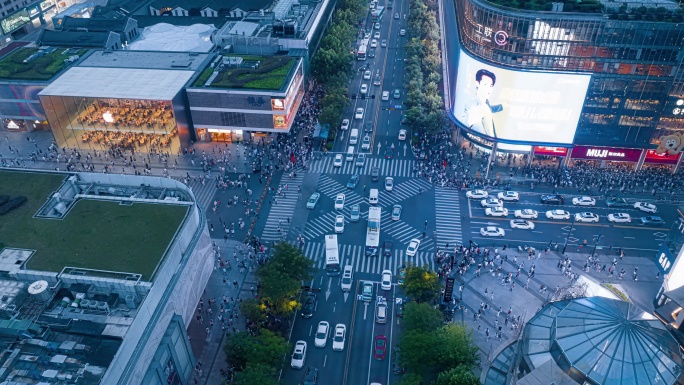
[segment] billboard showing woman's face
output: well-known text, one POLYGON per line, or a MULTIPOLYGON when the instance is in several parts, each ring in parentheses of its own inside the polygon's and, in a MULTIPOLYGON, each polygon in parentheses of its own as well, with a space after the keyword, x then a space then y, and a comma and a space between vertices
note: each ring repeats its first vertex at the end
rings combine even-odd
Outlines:
POLYGON ((526 72, 503 69, 479 62, 461 51, 458 68, 453 113, 456 118, 474 132, 495 138, 517 141, 568 144, 572 143, 591 76, 586 74, 526 72))

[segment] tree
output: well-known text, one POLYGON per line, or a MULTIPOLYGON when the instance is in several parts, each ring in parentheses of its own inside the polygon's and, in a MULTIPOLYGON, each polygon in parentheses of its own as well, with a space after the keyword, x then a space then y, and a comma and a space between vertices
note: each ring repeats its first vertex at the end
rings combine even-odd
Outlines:
POLYGON ((408 297, 417 302, 428 302, 436 299, 439 294, 441 286, 437 273, 424 267, 412 266, 408 266, 406 273, 406 277, 404 283, 401 285, 408 297))
POLYGON ((227 334, 227 339, 224 347, 224 351, 226 355, 226 360, 229 366, 233 366, 237 371, 244 369, 247 364, 247 359, 252 343, 252 335, 245 331, 235 333, 227 334))
POLYGON ((429 304, 423 303, 410 302, 406 304, 405 309, 404 319, 405 330, 410 331, 429 332, 436 331, 442 324, 443 316, 441 312, 429 304))
POLYGON ((311 278, 313 266, 313 261, 307 258, 300 249, 286 242, 281 242, 276 245, 273 253, 268 264, 266 266, 277 268, 290 278, 298 281, 307 280, 311 278))
POLYGON ((460 324, 451 323, 442 327, 436 332, 438 341, 440 342, 440 348, 436 355, 436 360, 441 370, 448 370, 453 369, 459 366, 463 366, 468 369, 473 367, 476 363, 479 357, 478 348, 473 342, 471 332, 464 326, 460 324))
POLYGON ((479 378, 473 374, 471 370, 466 366, 462 365, 447 371, 442 372, 439 374, 437 380, 433 383, 436 385, 481 385, 479 378))
POLYGON ((250 299, 245 300, 239 305, 241 313, 248 320, 252 322, 258 322, 262 321, 266 319, 266 313, 265 315, 266 307, 259 300, 250 298, 250 299))
POLYGON ((234 382, 231 384, 238 385, 278 385, 279 383, 276 377, 276 368, 262 364, 249 364, 245 369, 236 373, 234 382))
POLYGON ((403 377, 399 385, 422 385, 422 377, 416 373, 406 373, 403 377))
POLYGON ((286 355, 289 349, 289 343, 282 337, 274 333, 267 329, 261 328, 257 336, 252 339, 251 350, 248 356, 248 365, 255 363, 263 364, 272 367, 276 367, 282 362, 282 358, 286 355))
POLYGON ((293 279, 276 267, 269 264, 262 267, 257 271, 261 286, 259 290, 262 300, 268 300, 273 306, 272 310, 275 314, 282 315, 286 315, 292 312, 297 307, 297 303, 291 300, 301 289, 301 281, 293 279))
POLYGON ((401 359, 407 370, 413 372, 421 374, 425 374, 430 372, 434 369, 436 353, 440 344, 436 337, 435 331, 428 332, 416 331, 406 331, 402 337, 399 346, 401 350, 401 359))

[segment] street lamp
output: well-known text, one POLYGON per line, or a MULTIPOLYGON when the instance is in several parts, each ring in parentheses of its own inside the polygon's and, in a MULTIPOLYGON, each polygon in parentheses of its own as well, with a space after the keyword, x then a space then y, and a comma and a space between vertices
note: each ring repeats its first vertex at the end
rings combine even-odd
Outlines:
POLYGON ((568 232, 566 238, 564 246, 562 252, 562 254, 565 254, 569 238, 574 228, 575 221, 575 217, 576 216, 572 215, 572 222, 571 227, 568 232))
POLYGON ((591 256, 593 257, 595 256, 596 248, 597 250, 597 245, 600 241, 602 235, 600 230, 599 232, 596 239, 593 250, 591 256))

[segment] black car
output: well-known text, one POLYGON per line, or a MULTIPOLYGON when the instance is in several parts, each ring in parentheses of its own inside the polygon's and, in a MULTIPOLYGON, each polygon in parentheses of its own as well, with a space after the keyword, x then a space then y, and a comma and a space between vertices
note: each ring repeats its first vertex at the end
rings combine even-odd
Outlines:
POLYGON ((629 207, 630 205, 625 199, 616 197, 610 197, 606 199, 606 203, 608 207, 629 207))
POLYGON ((313 367, 308 367, 305 373, 303 382, 301 383, 304 385, 316 385, 317 383, 318 373, 318 369, 313 367))
POLYGON ((369 49, 368 56, 370 58, 374 58, 376 54, 376 53, 375 49, 371 49, 370 51, 369 49))
POLYGON ((316 304, 317 300, 316 295, 312 293, 307 293, 307 297, 301 309, 301 316, 304 318, 311 318, 315 309, 316 304))
POLYGON ((353 175, 352 175, 346 186, 346 187, 350 189, 354 189, 358 183, 359 180, 359 176, 355 174, 353 175))
POLYGON ((382 252, 383 256, 390 257, 392 256, 393 250, 393 242, 391 241, 384 241, 383 244, 382 252))
POLYGON ((565 200, 563 196, 555 194, 551 195, 542 195, 541 198, 541 202, 545 204, 555 204, 559 205, 564 204, 565 200))
POLYGON ((661 225, 665 224, 664 220, 661 217, 657 216, 646 216, 641 218, 641 220, 642 224, 647 225, 661 225))
POLYGON ((385 159, 392 159, 393 157, 393 150, 392 148, 388 146, 385 151, 385 159))
POLYGON ((378 181, 379 179, 379 168, 377 167, 372 167, 371 170, 371 181, 378 181))
POLYGON ((372 132, 373 130, 373 123, 371 122, 366 122, 364 125, 364 132, 372 132))

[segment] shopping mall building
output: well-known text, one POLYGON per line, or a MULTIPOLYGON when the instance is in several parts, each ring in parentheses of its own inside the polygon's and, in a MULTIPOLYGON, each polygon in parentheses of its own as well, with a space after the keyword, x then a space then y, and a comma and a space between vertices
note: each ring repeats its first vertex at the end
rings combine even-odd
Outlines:
POLYGON ((596 12, 566 12, 564 3, 553 3, 554 11, 534 11, 508 8, 483 0, 455 0, 442 3, 445 46, 445 99, 450 118, 458 128, 459 136, 479 147, 560 158, 562 162, 596 161, 598 167, 610 162, 621 162, 631 167, 655 165, 676 169, 682 161, 680 154, 684 145, 684 72, 682 65, 684 58, 684 26, 680 6, 671 2, 649 3, 654 9, 635 8, 633 3, 609 2, 597 3, 596 12))

